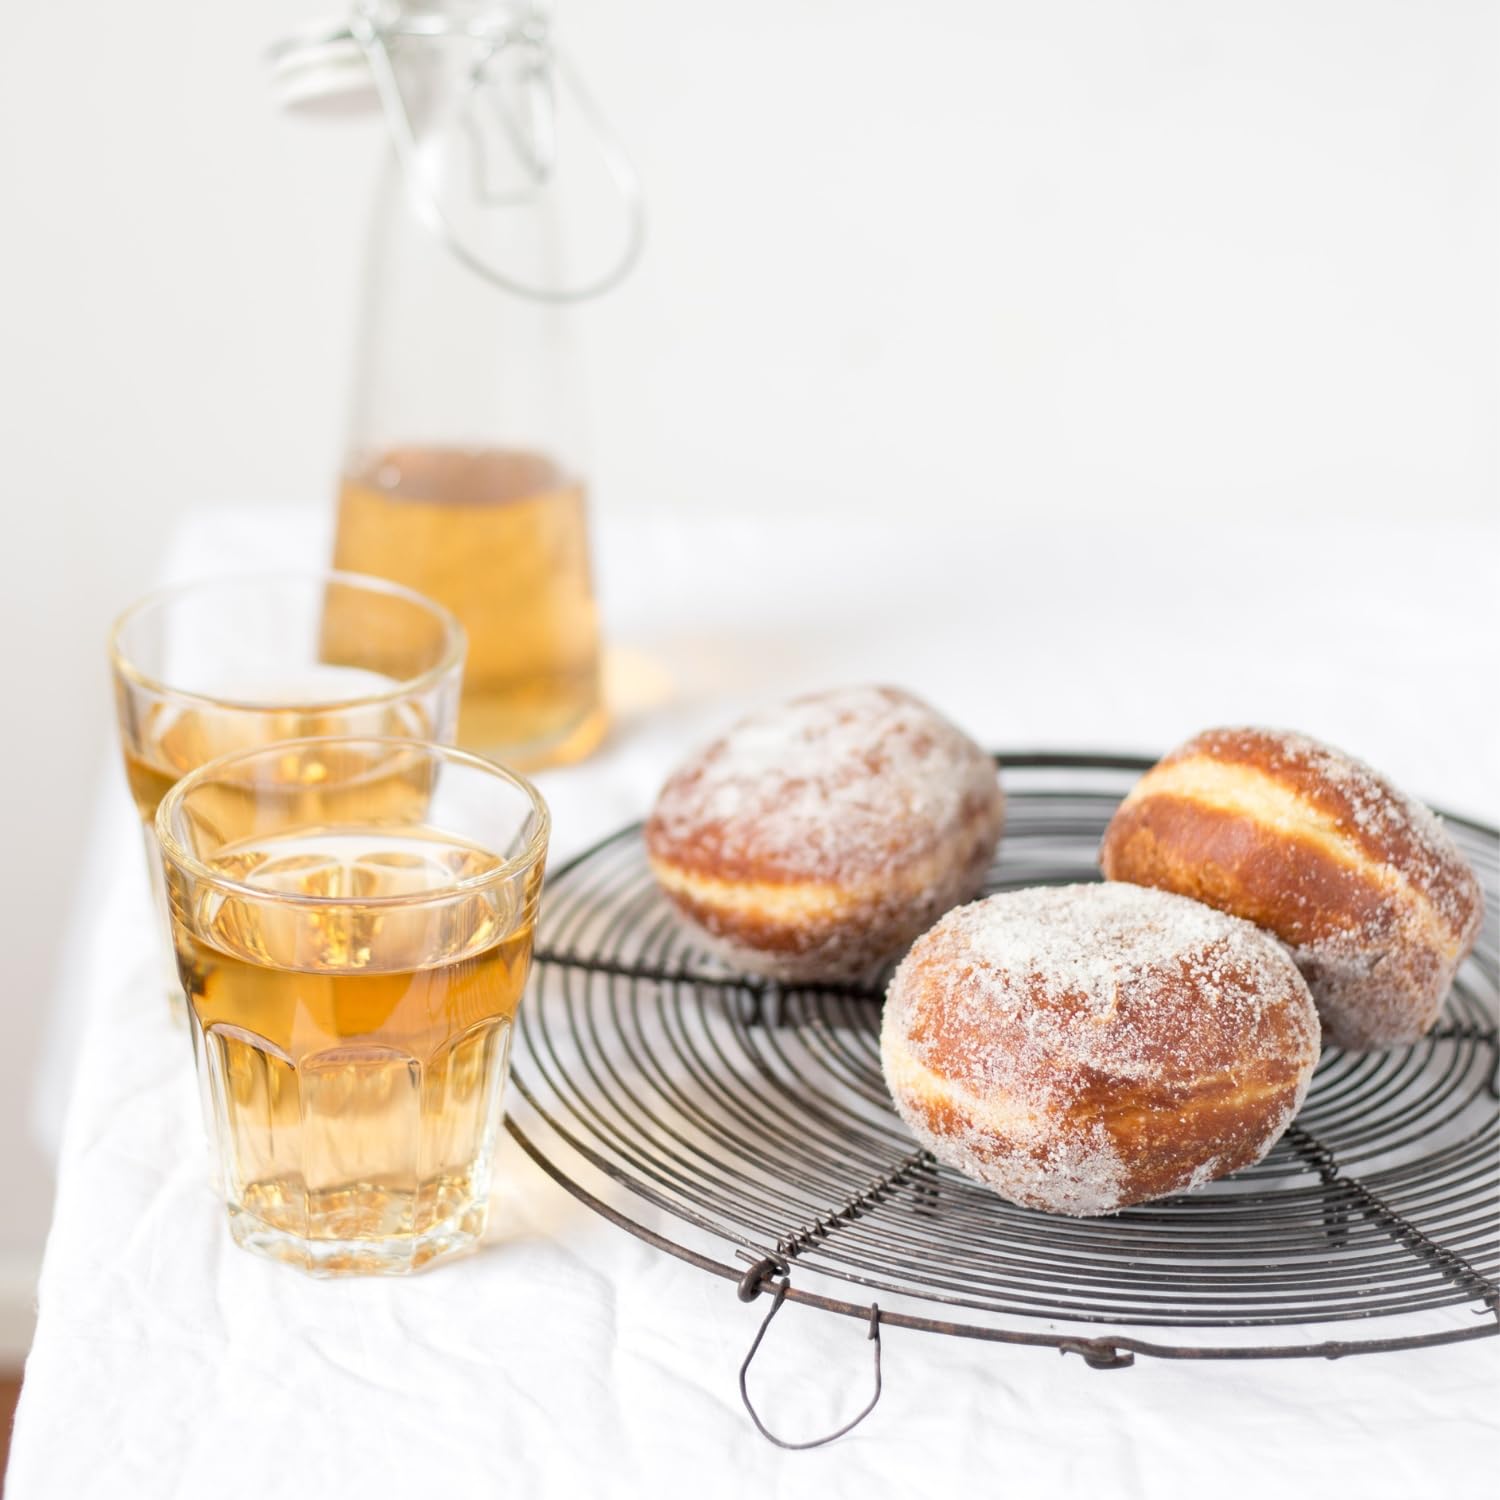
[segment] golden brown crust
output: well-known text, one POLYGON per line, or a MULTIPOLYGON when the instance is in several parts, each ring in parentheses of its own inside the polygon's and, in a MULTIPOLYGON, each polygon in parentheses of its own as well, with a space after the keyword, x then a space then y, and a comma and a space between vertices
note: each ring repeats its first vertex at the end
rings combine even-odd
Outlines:
POLYGON ((883 958, 901 949, 949 908, 973 895, 980 887, 994 853, 995 837, 993 821, 977 820, 940 847, 930 848, 921 856, 896 862, 880 881, 857 884, 721 879, 648 856, 659 885, 678 910, 714 940, 719 953, 740 967, 772 977, 795 979, 855 979, 883 958))
POLYGON ((1412 885, 1436 905, 1452 911, 1466 910, 1473 900, 1475 876, 1431 813, 1365 764, 1303 735, 1257 728, 1207 730, 1164 758, 1163 765, 1202 756, 1258 770, 1295 792, 1300 798, 1336 823, 1341 833, 1373 862, 1398 868, 1412 885))
POLYGON ((645 836, 650 866, 668 897, 735 965, 774 977, 801 980, 855 978, 906 945, 940 913, 977 891, 1000 836, 1004 805, 993 761, 978 746, 913 696, 891 688, 857 688, 800 698, 746 720, 681 767, 666 783, 647 824, 645 836))
POLYGON ((1258 729, 1222 729, 1199 735, 1160 761, 1125 799, 1105 833, 1100 864, 1107 877, 1178 892, 1254 922, 1287 943, 1314 992, 1329 1044, 1358 1049, 1415 1040, 1434 1023, 1456 967, 1473 947, 1483 906, 1478 882, 1437 820, 1361 763, 1303 736, 1258 729))
POLYGON ((1305 946, 1362 928, 1389 939, 1393 920, 1387 891, 1366 867, 1353 866, 1320 843, 1288 831, 1272 839, 1254 817, 1162 792, 1122 806, 1106 832, 1100 864, 1108 879, 1123 879, 1188 896, 1266 928, 1293 947, 1305 946))
MULTIPOLYGON (((1190 1092, 1130 1091, 1115 1108, 1089 1113, 1081 1104, 1051 1140, 1038 1140, 1034 1132, 997 1130, 981 1111, 971 1111, 946 1093, 909 1094, 904 1115, 918 1137, 941 1157, 940 1142, 969 1139, 976 1142, 955 1165, 994 1186, 1012 1201, 1037 1210, 1090 1216, 1172 1195, 1232 1173, 1261 1160, 1275 1139, 1246 1128, 1246 1119, 1262 1108, 1277 1116, 1296 1095, 1296 1083, 1278 1068, 1274 1077, 1221 1079, 1190 1092), (1083 1208, 1057 1194, 1055 1178, 1071 1174, 1077 1149, 1067 1138, 1089 1139, 1098 1132, 1106 1136, 1123 1165, 1107 1201, 1088 1200, 1083 1208)), ((1252 1064, 1251 1072, 1269 1071, 1252 1064)))
POLYGON ((1118 884, 1005 893, 952 913, 914 945, 891 982, 882 1029, 882 1058, 894 1102, 915 1135, 941 1159, 988 1183, 1013 1201, 1055 1212, 1093 1215, 1182 1190, 1260 1159, 1299 1107, 1318 1055, 1318 1024, 1306 986, 1284 951, 1257 929, 1182 898, 1118 884))

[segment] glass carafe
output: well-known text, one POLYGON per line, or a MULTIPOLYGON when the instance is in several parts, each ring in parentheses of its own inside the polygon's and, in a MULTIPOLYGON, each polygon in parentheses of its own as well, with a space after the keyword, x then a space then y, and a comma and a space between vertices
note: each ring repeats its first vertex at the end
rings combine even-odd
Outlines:
POLYGON ((339 492, 334 566, 393 579, 446 604, 463 622, 469 641, 458 740, 523 768, 567 762, 590 752, 605 731, 598 620, 591 573, 583 389, 572 333, 572 303, 616 284, 639 248, 639 200, 627 166, 574 75, 557 57, 545 11, 529 3, 446 3, 357 9, 347 28, 389 126, 392 147, 377 190, 369 236, 351 419, 339 492), (592 282, 568 279, 575 269, 564 257, 570 202, 594 193, 600 181, 623 194, 628 211, 623 247, 574 258, 599 268, 592 282))

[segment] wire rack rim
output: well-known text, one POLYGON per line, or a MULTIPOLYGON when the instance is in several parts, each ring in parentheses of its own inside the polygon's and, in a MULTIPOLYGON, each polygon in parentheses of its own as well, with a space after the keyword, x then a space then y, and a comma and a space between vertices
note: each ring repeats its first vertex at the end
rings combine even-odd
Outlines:
MULTIPOLYGON (((1120 1368, 1139 1355, 1178 1360, 1328 1359, 1461 1343, 1500 1334, 1500 1298, 1489 1278, 1439 1245, 1437 1256, 1423 1255, 1448 1281, 1449 1296, 1429 1309, 1469 1310, 1474 1325, 1367 1339, 1330 1339, 1300 1344, 1176 1345, 1143 1339, 1123 1332, 1096 1336, 955 1322, 882 1307, 880 1317, 883 1324, 1001 1344, 1047 1348, 1080 1354, 1092 1368, 1120 1368)), ((741 1282, 746 1268, 715 1259, 649 1228, 595 1195, 554 1163, 510 1114, 506 1129, 530 1158, 583 1205, 636 1238, 720 1278, 741 1282)), ((1101 752, 999 751, 993 754, 1002 771, 1144 772, 1156 763, 1153 757, 1101 752)), ((513 1085, 550 1130, 568 1147, 620 1186, 639 1192, 641 1187, 590 1148, 549 1112, 518 1075, 513 1085)), ((634 822, 611 832, 548 873, 548 886, 639 834, 643 824, 634 822)), ((867 1322, 870 1306, 788 1285, 786 1300, 867 1322)), ((1096 785, 1038 788, 1030 796, 1112 803, 1118 794, 1096 785)), ((749 1263, 776 1250, 689 1216, 684 1221, 739 1246, 735 1253, 749 1263)), ((609 963, 539 947, 536 957, 539 967, 610 969, 609 963)), ((654 979, 667 984, 714 985, 713 974, 645 973, 623 964, 619 978, 654 979)), ((799 992, 725 973, 722 981, 757 1001, 765 994, 782 1000, 799 992)), ((1460 814, 1440 810, 1440 817, 1493 847, 1500 843, 1500 830, 1460 814)), ((1462 1038, 1496 1050, 1494 1027, 1464 1026, 1462 1038)), ((1350 1228, 1355 1229, 1371 1205, 1359 1203, 1356 1179, 1350 1228)), ((1238 1320, 1220 1317, 1211 1324, 1180 1323, 1176 1326, 1231 1328, 1238 1320)), ((1352 1313, 1345 1317, 1393 1315, 1380 1305, 1352 1313)), ((847 999, 871 999, 869 992, 850 985, 847 999)), ((828 1275, 815 1261, 801 1261, 810 1274, 828 1275)), ((844 1275, 846 1281, 875 1286, 863 1276, 844 1275)), ((1330 1321, 1309 1306, 1309 1322, 1330 1321)), ((1069 822, 1065 837, 1087 833, 1069 822)), ((1054 1314, 1051 1321, 1068 1323, 1067 1314, 1054 1314)), ((1265 1327, 1286 1319, 1240 1325, 1265 1327)), ((815 1257, 819 1246, 810 1243, 807 1254, 815 1257)), ((1374 1208, 1388 1208, 1375 1197, 1374 1208)), ((1074 1316, 1086 1325, 1094 1319, 1074 1316)))
MULTIPOLYGON (((1329 1340, 1303 1345, 1187 1346, 1164 1344, 1125 1335, 1093 1336, 1025 1331, 924 1318, 882 1306, 881 1324, 989 1342, 1081 1353, 1091 1365, 1122 1351, 1162 1359, 1209 1360, 1304 1358, 1336 1359, 1360 1355, 1454 1344, 1500 1334, 1500 1304, 1475 1298, 1482 1305, 1472 1311, 1483 1319, 1472 1327, 1365 1340, 1329 1340)), ((646 1227, 603 1201, 560 1171, 510 1116, 506 1122, 509 1133, 529 1158, 587 1208, 648 1244, 713 1275, 739 1284, 746 1268, 728 1265, 703 1255, 646 1227)), ((788 1285, 785 1300, 868 1322, 870 1307, 788 1285)))

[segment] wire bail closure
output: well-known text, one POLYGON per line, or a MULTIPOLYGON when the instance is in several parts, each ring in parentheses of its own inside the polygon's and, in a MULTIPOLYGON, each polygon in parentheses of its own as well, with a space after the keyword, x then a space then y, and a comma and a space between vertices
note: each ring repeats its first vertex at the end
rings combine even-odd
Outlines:
POLYGON ((755 1336, 739 1371, 739 1387, 742 1401, 756 1428, 768 1441, 785 1450, 800 1451, 824 1446, 849 1433, 873 1411, 882 1393, 880 1319, 878 1303, 871 1303, 867 1339, 873 1343, 874 1391, 866 1406, 848 1422, 824 1436, 801 1442, 788 1441, 770 1431, 755 1408, 748 1390, 748 1372, 773 1319, 785 1301, 790 1285, 790 1265, 779 1256, 766 1256, 752 1265, 738 1283, 737 1294, 741 1302, 751 1302, 765 1289, 768 1281, 775 1279, 775 1288, 771 1304, 755 1336))
MULTIPOLYGON (((469 270, 501 290, 543 303, 566 304, 588 300, 611 290, 625 278, 640 256, 645 234, 644 198, 637 171, 570 61, 552 38, 545 18, 539 14, 500 23, 486 17, 465 23, 431 14, 418 19, 382 19, 380 0, 357 0, 345 32, 364 55, 397 158, 419 214, 450 254, 469 270), (389 41, 401 38, 467 41, 485 48, 470 74, 473 88, 482 87, 489 67, 508 48, 525 47, 531 54, 524 73, 524 109, 521 117, 503 107, 497 112, 508 138, 538 186, 549 180, 555 161, 553 77, 560 80, 595 139, 605 170, 622 200, 626 219, 626 242, 620 254, 605 273, 570 287, 541 286, 515 278, 465 242, 432 190, 422 168, 416 136, 390 53, 389 41)), ((493 206, 517 199, 488 192, 480 182, 475 195, 493 206)))

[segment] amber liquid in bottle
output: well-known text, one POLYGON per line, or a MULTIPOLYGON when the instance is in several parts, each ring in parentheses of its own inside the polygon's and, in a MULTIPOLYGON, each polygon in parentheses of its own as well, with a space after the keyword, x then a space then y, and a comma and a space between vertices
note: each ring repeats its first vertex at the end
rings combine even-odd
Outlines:
POLYGON ((601 698, 597 611, 591 582, 584 487, 545 455, 521 451, 411 447, 388 450, 344 476, 341 486, 334 561, 337 568, 391 578, 442 602, 458 616, 469 636, 459 727, 460 744, 492 752, 521 769, 565 763, 585 756, 598 744, 607 723, 601 698))

